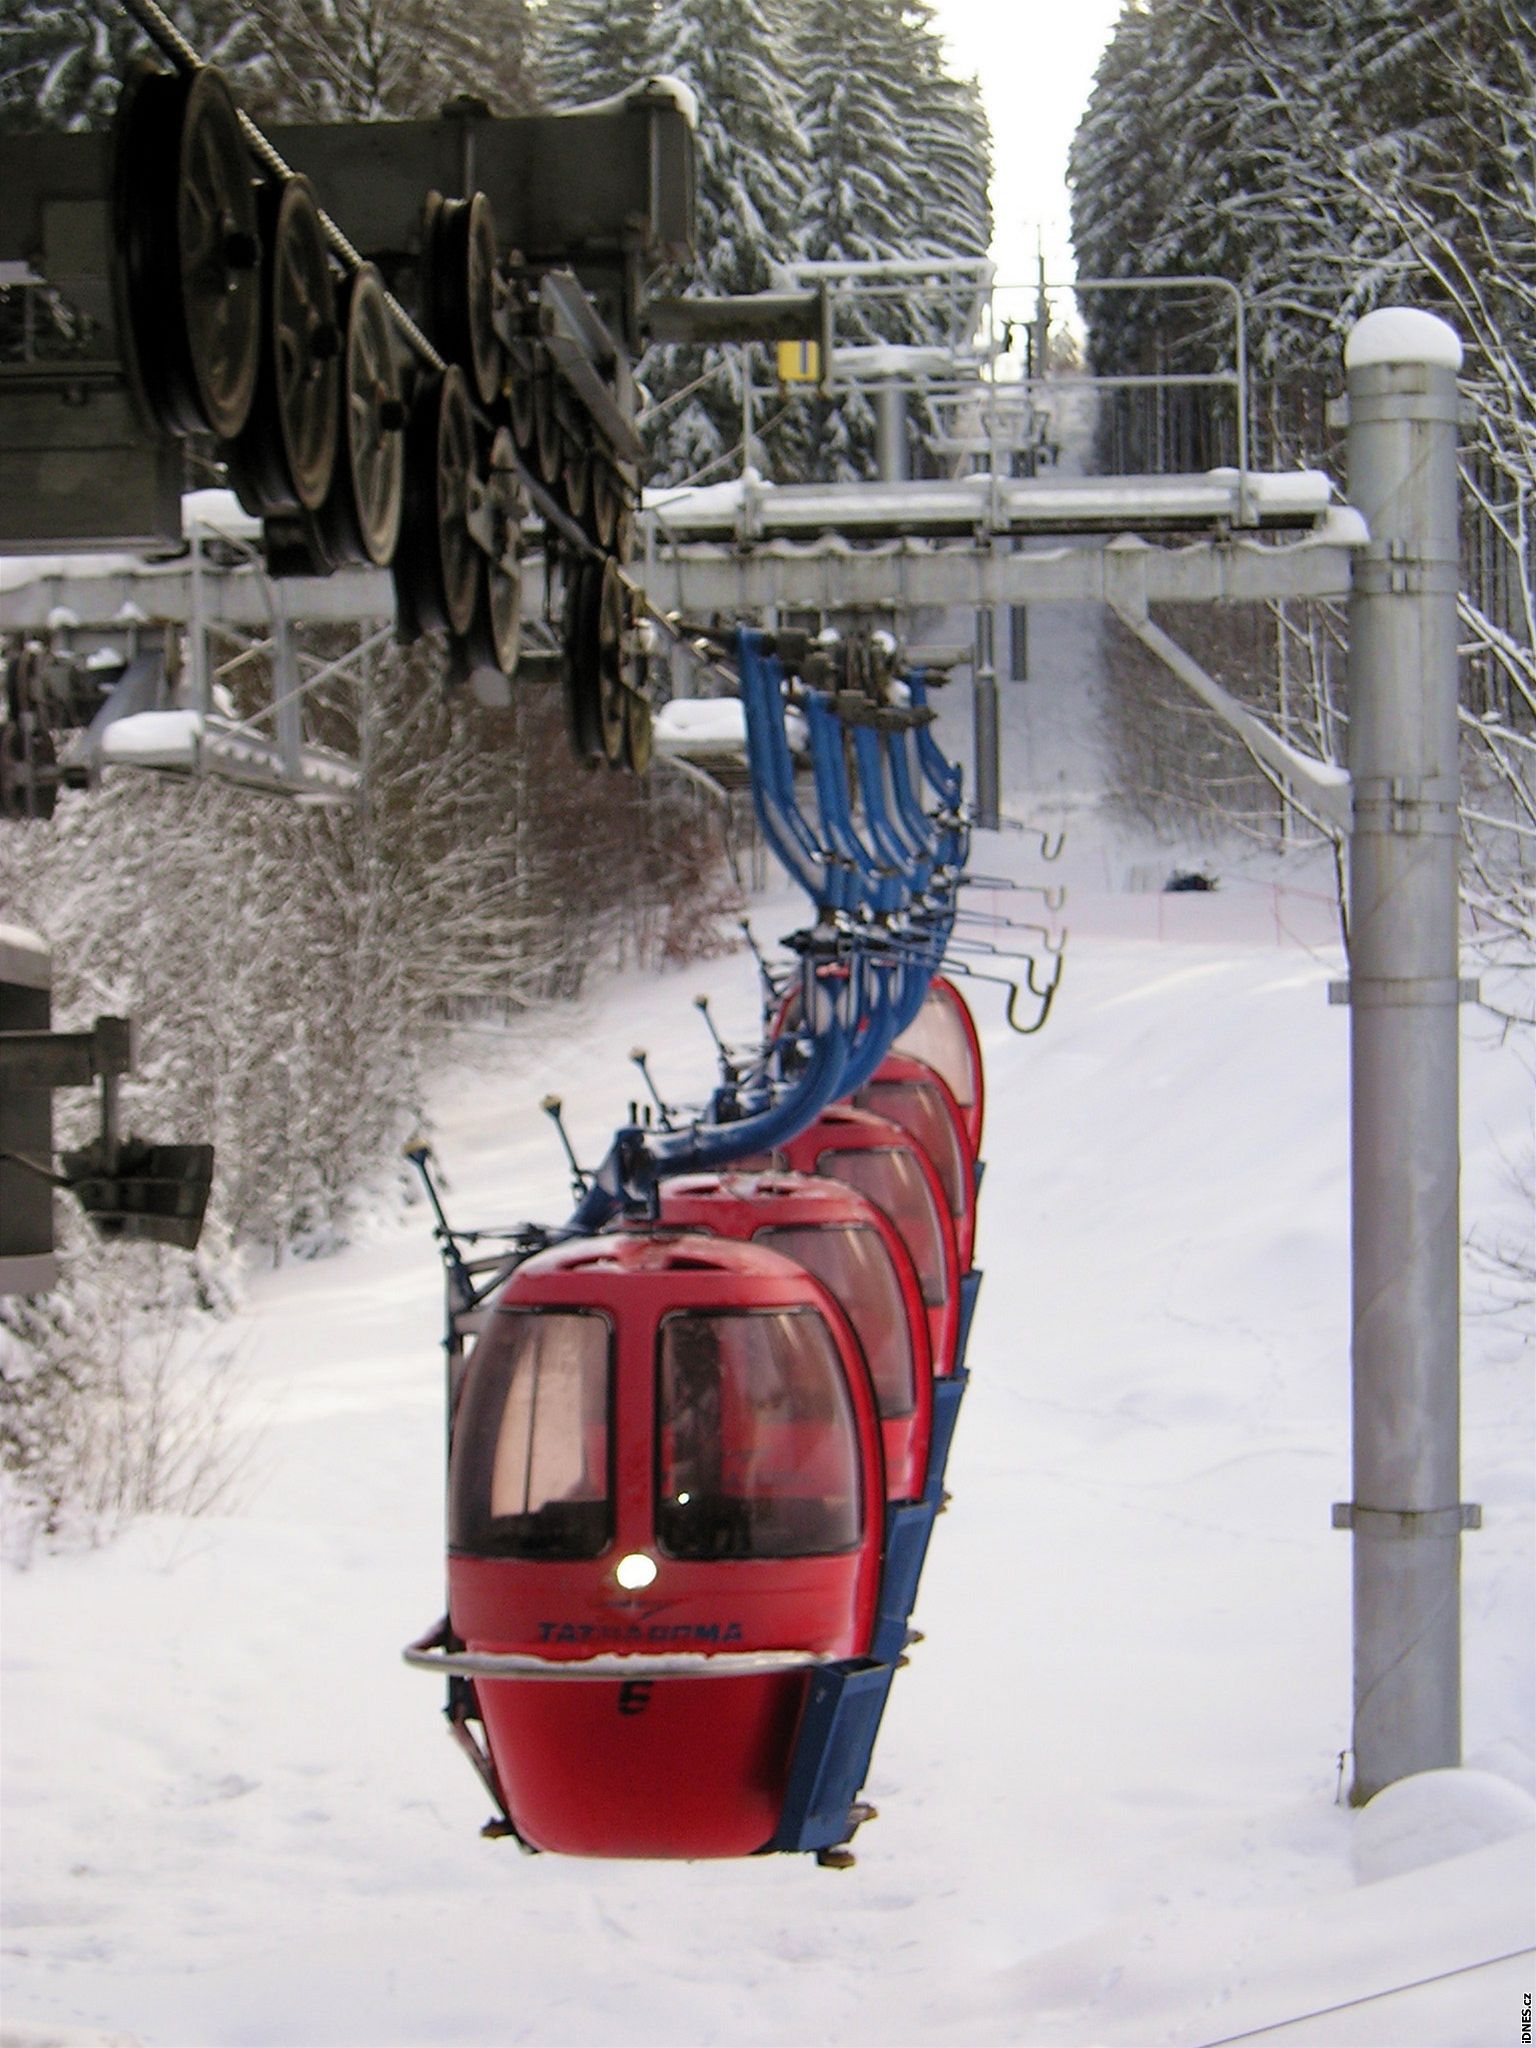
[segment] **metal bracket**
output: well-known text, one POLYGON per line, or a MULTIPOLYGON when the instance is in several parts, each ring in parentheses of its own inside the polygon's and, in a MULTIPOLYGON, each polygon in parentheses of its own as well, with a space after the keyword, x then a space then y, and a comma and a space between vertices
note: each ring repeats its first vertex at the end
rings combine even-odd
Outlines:
POLYGON ((1335 1502, 1332 1507, 1332 1527, 1371 1537, 1404 1540, 1427 1538, 1443 1538, 1482 1528, 1482 1506, 1475 1503, 1462 1503, 1451 1507, 1427 1510, 1401 1510, 1362 1507, 1351 1502, 1335 1502))
POLYGON ((1433 556, 1412 550, 1405 539, 1398 537, 1369 543, 1353 555, 1352 580, 1355 592, 1373 595, 1405 595, 1425 593, 1460 593, 1460 562, 1455 556, 1433 556))
POLYGON ((68 1087, 90 1087, 97 1078, 112 1079, 132 1071, 134 1063, 134 1032, 131 1019, 101 1016, 90 1031, 69 1033, 46 1031, 0 1032, 0 1071, 12 1087, 50 1090, 68 1087))
POLYGON ((1391 978, 1373 977, 1357 982, 1346 979, 1328 983, 1327 999, 1330 1006, 1371 1008, 1386 1007, 1445 1006, 1481 1002, 1480 978, 1391 978))
POLYGON ((1357 831, 1386 833, 1404 837, 1434 835, 1455 838, 1459 833, 1459 788, 1456 776, 1443 774, 1424 776, 1396 776, 1355 780, 1355 823, 1357 831))

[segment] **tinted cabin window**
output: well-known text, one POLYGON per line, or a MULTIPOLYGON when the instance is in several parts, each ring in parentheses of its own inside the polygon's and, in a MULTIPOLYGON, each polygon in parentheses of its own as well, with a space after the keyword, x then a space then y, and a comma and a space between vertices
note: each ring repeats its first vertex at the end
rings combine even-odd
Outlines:
POLYGON ((661 1549, 674 1558, 698 1560, 812 1556, 846 1551, 858 1543, 862 1528, 859 1442, 855 1415, 833 1334, 819 1313, 803 1310, 671 1315, 660 1332, 656 1532, 661 1549))
POLYGON ((471 1358, 465 1395, 455 1426, 450 1478, 450 1546, 477 1555, 547 1560, 591 1558, 601 1553, 613 1537, 609 1472, 610 1332, 606 1319, 591 1312, 496 1311, 471 1358))
POLYGON ((822 1152, 817 1158, 817 1172, 860 1191, 887 1215, 910 1252, 918 1273, 925 1305, 940 1306, 947 1300, 943 1252, 943 1225, 919 1162, 910 1152, 894 1148, 870 1147, 822 1152))
POLYGON ((958 1218, 964 1211, 966 1168, 959 1138, 938 1086, 931 1082, 906 1081, 874 1082, 859 1094, 858 1105, 899 1124, 910 1133, 935 1165, 950 1213, 958 1218))
POLYGON ((795 1261, 825 1285, 849 1317, 868 1363, 881 1417, 894 1418, 910 1414, 915 1404, 915 1366, 911 1339, 898 1276, 889 1251, 877 1230, 864 1224, 817 1227, 776 1227, 757 1231, 754 1240, 795 1261))
POLYGON ((952 1003, 945 997, 929 994, 912 1025, 896 1040, 893 1050, 924 1061, 944 1078, 962 1108, 973 1107, 975 1099, 971 1044, 963 1022, 952 1003))

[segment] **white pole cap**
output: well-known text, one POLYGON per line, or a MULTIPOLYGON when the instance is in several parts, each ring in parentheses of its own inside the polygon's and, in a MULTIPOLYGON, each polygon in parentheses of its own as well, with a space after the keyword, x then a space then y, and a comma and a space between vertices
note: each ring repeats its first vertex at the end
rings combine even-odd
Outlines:
POLYGON ((1442 318, 1423 310, 1405 307, 1385 307, 1369 313, 1356 323, 1345 342, 1344 361, 1348 370, 1379 364, 1418 364, 1460 370, 1463 359, 1462 343, 1453 328, 1442 318))

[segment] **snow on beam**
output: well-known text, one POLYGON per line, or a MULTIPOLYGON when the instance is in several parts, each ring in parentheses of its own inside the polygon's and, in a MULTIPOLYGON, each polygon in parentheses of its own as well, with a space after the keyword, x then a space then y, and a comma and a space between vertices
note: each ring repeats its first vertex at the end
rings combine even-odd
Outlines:
POLYGON ((1143 576, 1152 602, 1228 602, 1345 597, 1350 589, 1350 555, 1369 537, 1357 512, 1337 507, 1317 532, 1285 545, 1250 541, 1198 542, 1179 547, 1148 547, 1134 539, 1003 554, 909 540, 857 547, 837 536, 806 545, 781 541, 760 544, 749 552, 711 541, 659 549, 642 571, 647 594, 662 611, 752 616, 774 606, 827 610, 850 606, 973 606, 980 603, 1106 602, 1114 550, 1128 546, 1145 554, 1143 576))

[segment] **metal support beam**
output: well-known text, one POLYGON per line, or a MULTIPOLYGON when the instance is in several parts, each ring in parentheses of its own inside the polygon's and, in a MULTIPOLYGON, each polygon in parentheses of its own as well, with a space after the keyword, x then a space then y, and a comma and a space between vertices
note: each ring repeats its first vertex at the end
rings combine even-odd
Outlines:
POLYGON ((1133 572, 1143 564, 1144 550, 1124 555, 1114 549, 1107 551, 1133 573, 1126 579, 1111 582, 1110 605, 1121 622, 1242 740, 1252 754, 1291 788, 1301 790, 1309 807, 1342 836, 1350 831, 1352 812, 1348 770, 1310 757, 1289 744, 1230 695, 1184 648, 1149 617, 1145 590, 1133 572))
POLYGON ((1354 1498, 1335 1514, 1352 1531, 1354 1612, 1354 1799, 1358 1804, 1400 1777, 1460 1763, 1460 1532, 1477 1518, 1459 1499, 1458 788, 1457 657, 1458 533, 1456 335, 1434 315, 1389 308, 1358 323, 1347 344, 1349 494, 1372 534, 1354 567, 1347 675, 1355 820, 1349 858, 1354 1498))

